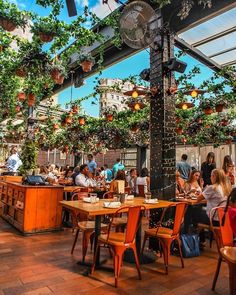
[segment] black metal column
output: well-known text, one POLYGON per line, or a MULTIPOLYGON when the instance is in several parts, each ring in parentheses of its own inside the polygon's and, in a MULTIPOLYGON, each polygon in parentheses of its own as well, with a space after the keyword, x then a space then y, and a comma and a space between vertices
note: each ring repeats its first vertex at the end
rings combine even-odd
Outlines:
POLYGON ((175 157, 176 153, 175 148, 175 108, 174 97, 167 94, 168 89, 174 82, 173 73, 164 71, 163 62, 174 56, 174 36, 163 30, 162 34, 158 36, 156 41, 161 49, 156 50, 150 47, 150 78, 152 95, 150 103, 151 110, 150 115, 150 164, 151 186, 151 190, 158 198, 165 199, 169 199, 175 196, 175 157))

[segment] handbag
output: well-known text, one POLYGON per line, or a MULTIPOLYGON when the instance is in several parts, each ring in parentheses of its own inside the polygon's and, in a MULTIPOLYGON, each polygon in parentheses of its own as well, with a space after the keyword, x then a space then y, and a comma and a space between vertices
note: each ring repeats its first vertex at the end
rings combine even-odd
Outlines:
POLYGON ((199 235, 197 234, 183 234, 179 237, 181 238, 182 246, 181 245, 183 257, 187 258, 191 257, 195 257, 200 255, 199 242, 199 235))

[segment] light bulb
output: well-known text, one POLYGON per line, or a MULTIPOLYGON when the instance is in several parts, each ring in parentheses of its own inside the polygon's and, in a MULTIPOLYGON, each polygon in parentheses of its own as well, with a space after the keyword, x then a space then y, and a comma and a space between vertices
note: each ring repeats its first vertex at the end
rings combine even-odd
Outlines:
POLYGON ((194 99, 195 98, 198 96, 198 92, 195 90, 194 89, 191 93, 191 95, 194 99))
POLYGON ((139 103, 137 103, 134 105, 134 109, 137 111, 140 110, 140 106, 139 103))
POLYGON ((183 104, 182 106, 182 110, 187 110, 188 108, 187 104, 183 104))
POLYGON ((132 97, 135 98, 139 97, 138 96, 138 92, 137 91, 133 91, 132 93, 132 97))

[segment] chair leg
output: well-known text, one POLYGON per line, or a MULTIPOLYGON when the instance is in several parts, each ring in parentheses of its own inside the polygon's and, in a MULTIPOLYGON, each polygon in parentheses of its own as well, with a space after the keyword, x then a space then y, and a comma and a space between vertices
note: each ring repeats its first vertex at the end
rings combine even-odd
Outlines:
POLYGON ((114 267, 115 283, 115 287, 119 286, 118 285, 118 280, 120 273, 122 263, 122 259, 124 250, 122 249, 116 248, 114 252, 114 267))
POLYGON ((221 266, 222 260, 221 256, 219 256, 217 264, 217 266, 213 281, 212 285, 212 289, 214 292, 216 284, 220 270, 221 266))
POLYGON ((94 231, 90 236, 91 252, 93 249, 94 235, 94 231))
POLYGON ((71 254, 73 254, 76 243, 78 239, 79 231, 79 230, 77 227, 75 236, 71 251, 71 254))
POLYGON ((85 257, 87 252, 88 245, 91 234, 91 232, 84 231, 83 234, 82 249, 82 259, 83 263, 85 261, 85 257))
POLYGON ((132 249, 134 253, 135 260, 136 266, 138 273, 139 280, 143 279, 141 277, 140 265, 137 253, 137 249, 135 244, 132 248, 132 249))
POLYGON ((182 268, 184 268, 184 262, 182 252, 180 239, 179 238, 177 239, 179 250, 181 260, 182 268))
POLYGON ((160 240, 161 245, 163 250, 163 254, 165 267, 165 274, 168 274, 168 263, 170 252, 170 247, 171 241, 167 240, 169 241, 160 240))
POLYGON ((94 255, 93 264, 91 268, 91 274, 93 274, 95 270, 96 261, 98 253, 98 252, 100 245, 98 241, 94 255))
POLYGON ((144 236, 143 243, 141 251, 141 255, 143 255, 144 250, 146 242, 146 241, 148 238, 148 237, 145 232, 144 236))
POLYGON ((214 236, 213 233, 213 231, 211 231, 209 232, 210 236, 210 248, 212 248, 212 244, 214 236))

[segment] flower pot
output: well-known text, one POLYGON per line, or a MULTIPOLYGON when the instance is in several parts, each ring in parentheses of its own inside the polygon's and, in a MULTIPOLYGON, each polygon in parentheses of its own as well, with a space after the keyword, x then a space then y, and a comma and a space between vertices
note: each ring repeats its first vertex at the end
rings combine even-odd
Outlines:
POLYGON ((113 122, 113 115, 111 114, 107 114, 106 116, 106 120, 111 122, 112 120, 113 122))
POLYGON ((85 118, 81 117, 78 118, 79 125, 83 126, 84 124, 85 126, 85 118))
POLYGON ((65 123, 67 124, 71 124, 72 123, 72 119, 71 116, 69 116, 65 118, 65 123))
POLYGON ((57 124, 53 124, 53 129, 55 130, 59 129, 59 125, 57 124))
POLYGON ((63 75, 59 75, 55 80, 54 78, 54 82, 57 84, 62 85, 64 81, 64 76, 63 75))
POLYGON ((14 30, 16 30, 14 29, 18 26, 15 23, 10 20, 6 18, 0 17, 0 26, 5 30, 10 32, 14 30))
POLYGON ((176 132, 179 136, 180 135, 183 133, 183 128, 182 127, 178 127, 177 129, 176 127, 176 132))
POLYGON ((77 114, 79 109, 77 105, 73 105, 71 110, 73 114, 77 114))
POLYGON ((221 124, 221 126, 228 126, 229 123, 227 119, 222 119, 221 124))
POLYGON ((26 72, 23 68, 19 68, 16 70, 16 75, 19 77, 23 77, 21 78, 26 77, 26 72))
POLYGON ((20 112, 21 108, 18 104, 15 108, 16 113, 17 112, 20 112))
POLYGON ((54 36, 54 34, 52 33, 48 34, 50 33, 39 32, 39 35, 38 35, 41 41, 44 42, 51 42, 53 40, 54 36))
POLYGON ((80 64, 84 72, 90 72, 92 70, 93 62, 88 60, 86 60, 80 63, 80 64))
POLYGON ((28 106, 30 106, 30 107, 35 105, 36 98, 34 94, 33 93, 29 93, 28 98, 28 106))
POLYGON ((210 107, 208 107, 204 109, 205 116, 206 115, 211 115, 213 113, 213 109, 210 107))
POLYGON ((19 92, 17 95, 18 100, 21 102, 23 102, 25 100, 26 96, 24 92, 19 92))
POLYGON ((215 110, 216 108, 216 112, 222 112, 224 108, 224 104, 218 104, 220 105, 216 105, 215 110))

